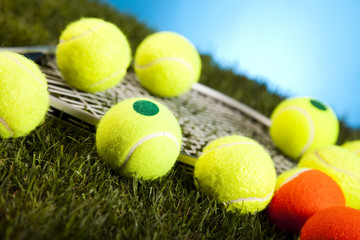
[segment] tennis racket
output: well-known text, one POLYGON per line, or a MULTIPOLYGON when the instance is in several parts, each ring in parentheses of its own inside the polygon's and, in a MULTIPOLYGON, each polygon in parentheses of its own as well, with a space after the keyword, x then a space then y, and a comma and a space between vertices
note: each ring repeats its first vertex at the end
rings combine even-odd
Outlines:
POLYGON ((181 153, 177 161, 184 164, 192 171, 197 159, 202 153, 203 148, 211 141, 224 136, 237 134, 249 137, 261 143, 269 153, 274 161, 276 170, 278 174, 295 166, 295 163, 280 153, 273 144, 268 133, 268 128, 271 123, 270 119, 244 104, 206 86, 198 83, 194 84, 190 91, 178 97, 172 98, 162 98, 154 96, 141 86, 135 73, 129 71, 123 80, 116 86, 105 91, 94 93, 87 93, 74 89, 65 82, 56 64, 55 54, 56 46, 36 46, 32 47, 2 48, 0 50, 4 50, 18 52, 37 62, 47 78, 50 95, 50 108, 48 114, 91 132, 95 132, 96 126, 107 110, 117 103, 125 99, 135 97, 149 97, 161 102, 168 107, 178 120, 181 126, 183 134, 181 153))

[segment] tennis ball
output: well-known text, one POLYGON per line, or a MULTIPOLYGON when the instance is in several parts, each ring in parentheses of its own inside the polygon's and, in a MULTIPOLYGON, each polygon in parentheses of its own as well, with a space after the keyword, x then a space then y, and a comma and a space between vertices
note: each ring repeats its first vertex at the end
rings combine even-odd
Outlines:
POLYGON ((339 185, 342 189, 345 196, 346 202, 346 206, 356 208, 360 208, 360 157, 348 150, 339 146, 334 145, 321 148, 308 153, 301 158, 299 162, 298 167, 306 167, 310 168, 317 169, 324 172, 334 179, 339 185))
POLYGON ((181 142, 181 130, 178 122, 170 111, 163 105, 151 99, 145 98, 130 98, 117 104, 105 113, 98 126, 96 134, 96 145, 99 156, 111 166, 111 168, 126 177, 132 177, 136 176, 145 180, 158 178, 166 174, 172 167, 175 163, 180 152, 181 142))
POLYGON ((83 18, 68 25, 62 33, 60 39, 56 52, 57 64, 65 80, 72 86, 80 90, 87 92, 95 92, 104 90, 112 87, 119 83, 126 74, 127 69, 130 64, 131 58, 131 50, 128 42, 124 34, 113 24, 97 18, 83 18))
POLYGON ((40 124, 44 121, 45 116, 49 107, 49 94, 47 90, 47 83, 44 75, 36 64, 30 60, 19 54, 10 52, 0 52, 0 137, 2 138, 19 137, 26 136, 40 124))
POLYGON ((360 158, 360 140, 355 140, 353 141, 349 141, 344 143, 342 146, 343 147, 353 152, 359 156, 360 158))
POLYGON ((277 180, 275 193, 266 211, 271 223, 275 224, 279 230, 290 233, 299 233, 308 218, 318 211, 327 208, 337 206, 345 206, 345 198, 341 189, 333 179, 321 171, 304 168, 295 168, 282 173, 277 180))
POLYGON ((360 239, 360 229, 359 225, 360 219, 360 211, 349 207, 334 207, 322 210, 316 213, 306 222, 301 231, 300 240, 349 240, 360 239))
POLYGON ((253 213, 263 210, 270 201, 273 195, 276 181, 276 174, 273 162, 270 156, 260 144, 249 138, 242 136, 233 135, 220 138, 208 144, 196 163, 194 172, 195 184, 201 192, 212 197, 228 206, 227 210, 234 211, 239 211, 242 213, 253 213))
POLYGON ((151 35, 144 39, 137 48, 134 59, 134 68, 141 84, 152 93, 164 97, 172 97, 181 95, 191 89, 192 84, 199 80, 201 69, 201 59, 196 49, 187 39, 180 35, 172 32, 159 32, 151 35))
POLYGON ((317 100, 307 97, 297 97, 284 100, 276 107, 271 116, 272 123, 269 130, 273 142, 284 154, 294 159, 297 159, 305 153, 317 148, 329 145, 333 145, 337 141, 339 130, 339 125, 337 117, 331 108, 317 100))

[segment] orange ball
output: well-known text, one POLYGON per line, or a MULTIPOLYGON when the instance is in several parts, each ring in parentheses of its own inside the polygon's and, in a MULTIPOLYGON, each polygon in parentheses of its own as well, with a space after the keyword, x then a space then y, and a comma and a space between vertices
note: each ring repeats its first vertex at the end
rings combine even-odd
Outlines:
POLYGON ((333 179, 321 171, 303 168, 295 168, 281 174, 278 178, 274 196, 267 209, 267 213, 270 220, 280 230, 289 233, 299 233, 306 221, 317 211, 331 207, 345 205, 345 198, 341 189, 333 179))
POLYGON ((308 240, 312 239, 321 240, 347 240, 360 239, 360 211, 346 206, 340 207, 334 207, 322 210, 316 213, 306 222, 301 231, 300 240, 308 240))

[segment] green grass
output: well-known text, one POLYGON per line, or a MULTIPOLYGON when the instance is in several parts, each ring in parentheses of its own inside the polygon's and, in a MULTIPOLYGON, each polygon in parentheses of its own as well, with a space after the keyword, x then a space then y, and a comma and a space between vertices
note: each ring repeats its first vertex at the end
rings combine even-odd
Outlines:
MULTIPOLYGON (((93 133, 82 132, 48 116, 44 124, 25 138, 0 140, 0 239, 231 239, 296 239, 296 237, 277 232, 267 219, 264 213, 253 215, 243 215, 227 212, 221 205, 196 190, 191 176, 185 174, 185 169, 179 164, 167 176, 158 180, 145 182, 138 179, 125 179, 120 177, 98 158, 95 147, 95 138, 93 133)), ((130 16, 121 14, 103 3, 86 0, 67 1, 63 0, 0 0, 0 46, 17 46, 55 44, 61 32, 68 23, 82 17, 99 17, 112 22, 119 26, 127 36, 134 51, 143 38, 153 31, 130 16)), ((274 108, 284 97, 269 92, 266 85, 249 79, 228 69, 221 68, 209 55, 202 55, 203 68, 201 82, 233 97, 268 116, 274 108)), ((342 122, 339 143, 349 139, 360 138, 360 131, 351 129, 342 122)))
POLYGON ((186 174, 184 168, 179 163, 166 177, 152 181, 121 178, 98 158, 95 147, 95 137, 93 133, 83 133, 63 123, 59 120, 47 117, 46 123, 24 138, 1 140, 0 145, 0 182, 1 186, 0 205, 0 239, 7 239, 155 239, 288 239, 286 235, 276 232, 263 213, 252 215, 241 215, 227 212, 221 205, 196 190, 191 176, 186 174))

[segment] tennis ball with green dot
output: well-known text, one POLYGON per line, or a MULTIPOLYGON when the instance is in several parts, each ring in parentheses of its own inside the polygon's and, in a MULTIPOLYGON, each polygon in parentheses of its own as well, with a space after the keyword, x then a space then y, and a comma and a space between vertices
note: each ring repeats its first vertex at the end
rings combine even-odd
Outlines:
POLYGON ((234 211, 238 211, 245 214, 250 213, 252 214, 258 211, 262 211, 270 201, 273 195, 276 181, 276 174, 273 162, 270 156, 260 144, 250 138, 242 136, 235 135, 220 138, 209 143, 205 148, 202 154, 196 162, 194 174, 195 182, 200 191, 207 195, 214 197, 217 201, 226 204, 227 210, 234 211))
POLYGON ((10 52, 0 52, 0 138, 21 137, 28 135, 33 130, 44 121, 45 116, 49 107, 49 94, 47 90, 47 83, 44 75, 36 64, 32 61, 19 54, 10 52))
POLYGON ((158 32, 149 36, 142 41, 136 51, 134 59, 134 69, 142 85, 152 93, 164 97, 173 97, 178 96, 190 90, 192 85, 199 80, 201 69, 201 59, 195 47, 185 37, 173 32, 158 32))
POLYGON ((131 61, 131 50, 126 37, 116 25, 97 18, 82 18, 80 20, 70 23, 61 34, 59 43, 56 52, 57 64, 65 80, 72 86, 80 90, 87 92, 95 92, 105 90, 114 86, 122 80, 126 73, 131 61))
POLYGON ((172 168, 180 153, 182 135, 179 123, 169 109, 159 102, 148 98, 130 98, 119 103, 106 112, 98 125, 96 135, 96 145, 99 156, 104 160, 117 172, 126 177, 138 177, 146 180, 153 179, 163 176, 172 168))
POLYGON ((335 144, 337 140, 339 131, 339 125, 338 120, 333 110, 325 104, 317 100, 307 97, 296 97, 294 98, 286 99, 276 107, 271 116, 272 123, 269 129, 272 140, 277 148, 281 150, 286 155, 296 160, 307 152, 321 147, 335 144))

